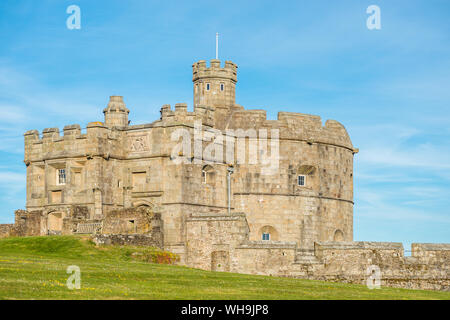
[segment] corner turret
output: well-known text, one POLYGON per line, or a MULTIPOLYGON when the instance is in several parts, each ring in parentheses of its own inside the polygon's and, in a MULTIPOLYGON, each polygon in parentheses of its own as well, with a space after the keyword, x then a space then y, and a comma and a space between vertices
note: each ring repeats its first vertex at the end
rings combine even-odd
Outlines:
POLYGON ((194 107, 201 105, 210 106, 221 109, 229 109, 235 105, 235 89, 237 81, 237 65, 230 61, 225 61, 225 65, 222 69, 220 60, 214 59, 210 61, 210 67, 207 67, 205 60, 201 60, 193 64, 194 101, 194 107))
POLYGON ((103 111, 105 118, 105 126, 110 127, 123 127, 128 126, 128 115, 130 111, 127 108, 123 100, 123 96, 110 96, 110 100, 107 106, 103 111))

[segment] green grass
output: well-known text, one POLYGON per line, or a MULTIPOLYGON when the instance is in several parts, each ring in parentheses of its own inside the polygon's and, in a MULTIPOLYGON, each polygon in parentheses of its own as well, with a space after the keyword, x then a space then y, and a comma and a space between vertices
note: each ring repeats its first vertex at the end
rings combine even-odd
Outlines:
POLYGON ((137 260, 131 257, 133 252, 140 252, 143 257, 152 249, 140 247, 96 247, 88 238, 69 236, 0 239, 0 299, 445 299, 450 299, 450 292, 441 292, 383 288, 379 290, 370 290, 364 286, 286 278, 268 277, 204 271, 185 267, 154 264, 137 260), (66 286, 66 281, 70 275, 65 272, 69 265, 78 265, 81 270, 81 290, 69 290, 66 286))

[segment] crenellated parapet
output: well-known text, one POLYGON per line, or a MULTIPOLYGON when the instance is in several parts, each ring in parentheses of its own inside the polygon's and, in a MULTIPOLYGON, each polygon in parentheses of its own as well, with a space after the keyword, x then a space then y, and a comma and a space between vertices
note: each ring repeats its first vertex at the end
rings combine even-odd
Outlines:
POLYGON ((178 103, 174 105, 176 106, 175 107, 173 111, 170 104, 166 104, 162 106, 160 111, 161 115, 161 119, 165 124, 172 123, 170 124, 177 123, 193 122, 195 115, 193 112, 188 112, 187 109, 187 104, 185 103, 178 103))
POLYGON ((280 139, 295 140, 301 140, 310 143, 319 143, 333 145, 343 147, 353 151, 358 152, 353 146, 347 131, 343 125, 337 121, 333 120, 327 120, 324 126, 320 116, 299 113, 285 112, 279 112, 277 120, 267 120, 267 115, 265 110, 238 110, 232 113, 232 118, 228 127, 232 129, 243 129, 256 128, 269 130, 274 129, 279 129, 280 139))
POLYGON ((210 67, 208 67, 205 60, 201 60, 193 64, 193 82, 194 82, 200 79, 215 78, 220 78, 237 82, 237 65, 230 61, 225 61, 225 65, 222 69, 220 60, 214 59, 210 61, 210 67))
POLYGON ((215 108, 213 107, 201 105, 195 106, 193 112, 188 112, 186 103, 177 103, 173 111, 169 104, 163 105, 160 110, 161 116, 160 120, 161 120, 163 125, 186 124, 193 125, 193 123, 197 121, 202 123, 203 125, 212 127, 214 124, 214 114, 215 108))
POLYGON ((42 135, 42 141, 45 142, 51 142, 60 138, 59 131, 59 129, 57 128, 47 128, 43 130, 42 135))
POLYGON ((114 128, 108 128, 101 122, 92 122, 87 125, 86 133, 81 133, 81 126, 77 124, 65 126, 61 132, 58 128, 47 128, 43 130, 41 136, 37 130, 29 130, 24 134, 25 146, 25 163, 54 159, 59 159, 73 157, 83 157, 95 155, 105 157, 114 153, 119 156, 122 155, 120 141, 120 132, 114 128), (63 135, 59 134, 63 131, 63 135))
POLYGON ((81 129, 80 125, 76 124, 74 125, 69 125, 65 126, 63 130, 64 134, 64 137, 67 137, 73 139, 80 137, 81 137, 81 129))

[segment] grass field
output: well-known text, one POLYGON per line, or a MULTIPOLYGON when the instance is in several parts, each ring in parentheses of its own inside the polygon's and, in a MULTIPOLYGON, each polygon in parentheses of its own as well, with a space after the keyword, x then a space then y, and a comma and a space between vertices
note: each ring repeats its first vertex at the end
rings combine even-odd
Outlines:
POLYGON ((411 299, 450 299, 450 292, 419 291, 388 288, 377 290, 370 290, 364 286, 296 279, 246 275, 205 271, 183 267, 144 262, 133 258, 133 253, 137 252, 143 256, 149 252, 149 248, 129 247, 97 247, 86 238, 69 236, 59 237, 36 237, 0 239, 0 299, 411 299), (81 271, 81 290, 69 290, 65 284, 69 276, 66 272, 69 265, 78 265, 81 271))

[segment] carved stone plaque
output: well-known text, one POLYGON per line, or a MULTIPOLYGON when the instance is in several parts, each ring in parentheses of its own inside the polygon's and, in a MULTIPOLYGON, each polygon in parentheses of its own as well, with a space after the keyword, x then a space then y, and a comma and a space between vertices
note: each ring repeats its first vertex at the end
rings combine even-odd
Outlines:
POLYGON ((130 152, 145 152, 150 150, 148 139, 148 136, 144 134, 145 135, 141 135, 131 136, 128 139, 129 144, 128 145, 130 152))

